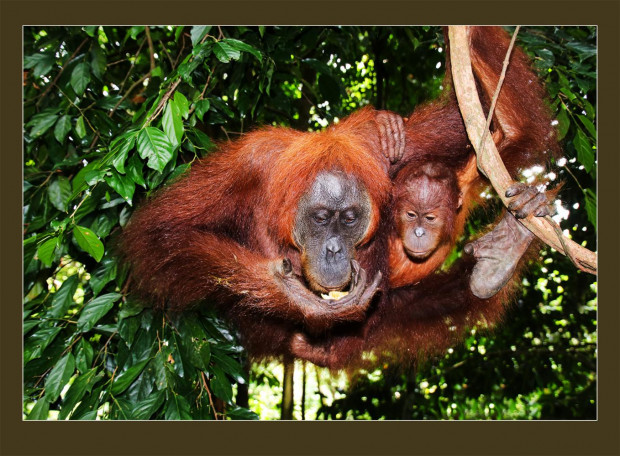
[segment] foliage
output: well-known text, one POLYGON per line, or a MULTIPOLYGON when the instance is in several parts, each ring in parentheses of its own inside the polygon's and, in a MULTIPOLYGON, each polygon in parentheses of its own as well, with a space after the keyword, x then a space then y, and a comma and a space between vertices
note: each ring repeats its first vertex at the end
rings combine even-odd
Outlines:
MULTIPOLYGON (((24 413, 27 419, 256 419, 239 393, 250 380, 253 391, 277 388, 278 379, 255 366, 249 379, 242 350, 235 341, 235 334, 206 307, 182 316, 153 312, 128 296, 127 272, 113 255, 114 238, 140 202, 181 175, 196 160, 212 152, 217 142, 234 139, 249 128, 269 124, 316 130, 369 103, 407 115, 414 106, 440 93, 443 59, 441 30, 434 27, 102 27, 26 27, 24 55, 24 413)), ((388 370, 360 376, 350 389, 321 402, 318 418, 590 418, 594 416, 596 319, 595 285, 592 277, 579 272, 564 258, 545 250, 543 263, 527 275, 521 300, 510 316, 510 324, 492 334, 472 333, 463 346, 409 373, 388 370)), ((596 212, 595 119, 595 28, 576 27, 558 28, 541 27, 521 30, 520 41, 535 58, 548 86, 569 160, 555 171, 565 184, 561 197, 572 205, 567 218, 573 235, 594 249, 596 212)), ((472 224, 472 234, 484 218, 472 224)))

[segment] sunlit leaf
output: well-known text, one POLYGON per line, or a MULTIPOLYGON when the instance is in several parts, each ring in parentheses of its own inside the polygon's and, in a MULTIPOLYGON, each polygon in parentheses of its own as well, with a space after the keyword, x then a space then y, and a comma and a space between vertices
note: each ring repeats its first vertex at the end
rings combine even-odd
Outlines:
POLYGON ((157 171, 162 172, 167 163, 172 159, 173 153, 173 147, 164 133, 160 130, 154 127, 146 127, 138 134, 138 151, 141 158, 148 159, 147 166, 157 171))
POLYGON ((207 35, 211 28, 211 26, 193 26, 191 29, 190 35, 192 44, 192 46, 195 46, 207 35))
POLYGON ((213 51, 218 60, 223 63, 227 63, 231 60, 235 60, 239 59, 240 55, 240 51, 229 44, 220 40, 219 42, 215 43, 213 47, 213 51))
POLYGON ((94 368, 76 378, 67 392, 62 404, 58 419, 66 419, 73 410, 76 404, 83 398, 85 394, 91 391, 95 383, 103 377, 103 372, 96 373, 98 369, 94 368))
POLYGON ((59 176, 51 182, 47 189, 49 200, 59 210, 63 212, 67 211, 68 204, 72 195, 72 189, 71 184, 68 179, 63 176, 59 176))
POLYGON ((66 279, 58 291, 53 296, 51 308, 49 312, 52 317, 56 318, 60 318, 65 315, 70 306, 74 303, 73 299, 79 283, 79 278, 77 274, 75 274, 66 279))
POLYGON ((584 167, 589 173, 594 164, 595 159, 595 155, 590 142, 585 135, 581 130, 577 130, 575 138, 573 139, 573 143, 577 152, 578 160, 584 167))
POLYGON ((74 90, 78 96, 81 96, 84 92, 90 81, 90 66, 87 62, 82 62, 75 66, 71 74, 71 84, 74 90))
POLYGON ((54 402, 59 396, 61 391, 68 382, 75 370, 75 359, 71 353, 67 353, 54 367, 46 378, 45 385, 45 394, 50 400, 50 402, 54 402))
POLYGON ((50 109, 42 111, 41 113, 35 115, 30 119, 26 125, 32 127, 30 131, 30 136, 34 138, 39 137, 42 135, 57 122, 58 118, 58 109, 50 109))
POLYGON ((589 221, 596 229, 597 225, 597 198, 595 193, 590 189, 585 189, 585 197, 586 209, 589 221))
POLYGON ((106 55, 99 46, 93 46, 91 49, 91 66, 93 75, 99 79, 101 79, 106 70, 106 55))
POLYGON ((189 109, 189 104, 187 98, 181 93, 177 91, 174 95, 174 102, 180 114, 184 119, 188 119, 189 109))
POLYGON ((138 403, 134 408, 132 414, 134 419, 141 420, 147 420, 160 408, 164 401, 165 395, 164 391, 160 391, 151 395, 146 399, 138 403))
POLYGON ((149 361, 148 359, 137 364, 132 366, 124 372, 117 376, 114 381, 111 388, 111 393, 116 395, 121 393, 130 386, 133 381, 137 378, 144 368, 149 361))
POLYGON ((260 61, 262 61, 262 54, 257 49, 250 45, 241 41, 232 38, 223 39, 219 44, 224 43, 231 46, 234 49, 245 52, 249 52, 254 56, 260 61))
POLYGON ((105 176, 105 181, 122 197, 127 201, 131 203, 135 189, 135 184, 130 176, 123 175, 112 169, 111 174, 105 176))
POLYGON ((37 252, 37 256, 42 263, 47 267, 51 266, 54 255, 55 250, 58 242, 58 237, 54 237, 44 242, 38 247, 37 252))
POLYGON ((28 363, 29 361, 40 357, 42 353, 58 334, 62 329, 59 327, 51 327, 47 328, 42 328, 27 338, 25 342, 23 351, 24 357, 24 363, 28 363))
POLYGON ((174 100, 169 100, 164 111, 162 122, 163 128, 169 140, 175 147, 180 144, 183 134, 183 124, 179 110, 174 100))
POLYGON ((196 103, 196 108, 195 110, 196 114, 201 121, 203 121, 204 114, 205 114, 209 111, 210 105, 210 104, 209 100, 201 100, 196 103))
POLYGON ((78 332, 86 332, 93 328, 96 323, 106 314, 110 311, 116 301, 118 301, 122 296, 118 293, 108 293, 92 300, 92 301, 85 305, 81 312, 77 325, 78 332))
POLYGON ((88 228, 76 225, 73 229, 73 234, 76 241, 81 248, 92 256, 96 261, 100 261, 104 252, 104 247, 102 243, 98 238, 93 231, 88 228))
POLYGON ((80 116, 76 122, 75 129, 76 135, 80 138, 84 138, 86 135, 86 130, 83 116, 80 116))
POLYGON ((111 150, 114 156, 112 163, 115 168, 121 173, 125 172, 124 166, 129 152, 134 146, 136 138, 136 132, 125 134, 114 140, 111 144, 111 150))
POLYGON ((26 418, 28 420, 47 420, 49 415, 49 409, 50 403, 48 398, 44 396, 38 399, 35 405, 31 411, 26 418))
POLYGON ((190 412, 190 406, 188 401, 182 396, 175 393, 172 393, 170 398, 168 399, 165 414, 165 420, 188 420, 192 419, 190 412))
POLYGON ((49 73, 53 66, 55 62, 55 57, 48 53, 37 53, 24 57, 24 68, 33 68, 34 76, 38 78, 49 73))
POLYGON ((71 117, 68 115, 62 115, 58 120, 54 128, 54 135, 58 142, 62 144, 66 136, 71 129, 71 117))

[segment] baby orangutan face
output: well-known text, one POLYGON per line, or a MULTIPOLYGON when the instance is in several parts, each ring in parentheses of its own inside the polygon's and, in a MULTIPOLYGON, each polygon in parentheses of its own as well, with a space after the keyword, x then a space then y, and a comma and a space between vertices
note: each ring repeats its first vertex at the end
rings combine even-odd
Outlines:
POLYGON ((396 222, 398 235, 408 256, 413 260, 421 261, 428 258, 445 242, 450 240, 453 231, 456 214, 462 203, 461 198, 455 179, 429 176, 426 172, 419 175, 410 177, 398 193, 396 201, 396 222))

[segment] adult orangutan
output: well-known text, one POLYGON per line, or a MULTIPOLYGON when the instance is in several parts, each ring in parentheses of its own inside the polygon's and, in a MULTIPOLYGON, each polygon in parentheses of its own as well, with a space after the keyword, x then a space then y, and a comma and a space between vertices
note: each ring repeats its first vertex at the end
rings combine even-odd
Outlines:
POLYGON ((395 134, 382 138, 379 125, 389 126, 401 119, 393 115, 364 109, 322 132, 304 133, 285 128, 268 128, 247 134, 241 140, 225 145, 220 152, 192 167, 191 172, 180 181, 163 190, 134 214, 122 235, 121 249, 132 270, 134 290, 155 305, 179 310, 206 298, 212 298, 238 326, 249 351, 255 355, 280 353, 294 331, 325 332, 342 321, 363 321, 372 298, 386 276, 386 235, 377 235, 381 220, 386 218, 391 186, 387 171, 389 163, 381 144, 394 147, 395 134), (348 296, 338 301, 322 298, 319 294, 348 288, 348 296))

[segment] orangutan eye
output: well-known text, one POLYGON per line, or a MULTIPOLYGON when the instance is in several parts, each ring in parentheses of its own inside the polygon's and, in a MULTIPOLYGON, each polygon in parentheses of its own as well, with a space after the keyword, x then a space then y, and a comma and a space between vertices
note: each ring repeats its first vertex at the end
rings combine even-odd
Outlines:
POLYGON ((430 214, 425 216, 426 220, 431 221, 431 222, 435 220, 437 216, 433 215, 430 214))
POLYGON ((329 217, 329 213, 324 210, 316 212, 313 216, 313 218, 316 223, 321 225, 326 223, 329 217))
POLYGON ((407 211, 407 217, 411 219, 415 219, 417 216, 417 214, 413 211, 407 211))
POLYGON ((349 226, 354 225, 357 221, 358 219, 356 214, 353 210, 349 210, 345 212, 342 215, 341 219, 344 224, 349 226))

